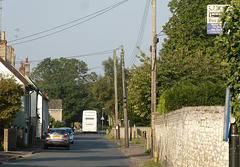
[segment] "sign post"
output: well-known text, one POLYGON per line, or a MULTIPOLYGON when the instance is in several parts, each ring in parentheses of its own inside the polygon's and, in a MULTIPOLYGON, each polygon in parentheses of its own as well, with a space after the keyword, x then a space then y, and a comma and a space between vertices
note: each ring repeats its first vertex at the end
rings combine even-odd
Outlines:
POLYGON ((228 141, 229 136, 229 132, 230 118, 230 114, 231 114, 230 110, 231 110, 230 103, 231 99, 230 96, 230 92, 228 88, 226 88, 225 104, 224 117, 224 122, 223 137, 223 141, 228 141))

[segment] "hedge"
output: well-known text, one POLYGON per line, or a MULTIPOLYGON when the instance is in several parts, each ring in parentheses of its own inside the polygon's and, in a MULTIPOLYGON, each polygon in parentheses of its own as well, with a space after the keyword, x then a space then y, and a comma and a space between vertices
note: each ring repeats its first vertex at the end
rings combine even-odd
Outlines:
POLYGON ((188 82, 186 82, 179 85, 176 85, 170 89, 165 91, 160 97, 158 106, 157 110, 161 113, 165 113, 171 111, 172 111, 188 106, 207 106, 224 105, 225 101, 225 87, 224 85, 216 84, 209 82, 200 83, 196 85, 194 85, 188 82))

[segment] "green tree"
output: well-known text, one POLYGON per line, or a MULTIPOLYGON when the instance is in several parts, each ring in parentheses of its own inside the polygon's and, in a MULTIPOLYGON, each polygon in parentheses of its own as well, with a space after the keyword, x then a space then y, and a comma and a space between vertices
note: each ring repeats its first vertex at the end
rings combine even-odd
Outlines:
POLYGON ((37 67, 33 69, 31 76, 35 82, 39 87, 42 91, 46 92, 50 99, 62 99, 63 109, 63 118, 68 126, 72 123, 76 121, 81 121, 82 113, 83 110, 90 106, 90 101, 94 108, 94 104, 90 89, 88 85, 92 83, 97 77, 95 73, 87 74, 88 70, 87 65, 85 62, 74 59, 69 59, 63 58, 50 60, 52 59, 48 58, 40 62, 37 67))
POLYGON ((173 15, 169 20, 164 27, 163 31, 169 38, 164 39, 163 48, 159 51, 160 57, 157 64, 158 92, 159 96, 167 89, 169 89, 173 86, 182 82, 188 81, 196 85, 200 82, 209 81, 215 84, 220 84, 224 83, 226 79, 224 75, 226 70, 222 68, 217 60, 217 56, 215 54, 216 50, 215 49, 214 42, 216 35, 211 35, 207 34, 206 13, 208 4, 224 4, 224 0, 209 0, 205 1, 199 0, 194 1, 184 0, 172 0, 169 4, 170 10, 173 15))
POLYGON ((145 126, 150 124, 151 116, 151 59, 143 53, 140 51, 141 55, 139 56, 140 60, 143 63, 139 66, 133 66, 129 73, 128 88, 128 103, 129 107, 127 108, 130 108, 130 104, 131 105, 133 112, 133 123, 139 126, 141 126, 139 125, 145 126))
MULTIPOLYGON (((92 88, 93 93, 92 93, 95 100, 99 101, 99 105, 101 106, 99 109, 100 112, 103 109, 101 108, 105 108, 104 113, 112 118, 115 123, 115 99, 114 80, 114 62, 112 58, 108 58, 108 60, 104 61, 103 60, 104 72, 104 76, 99 76, 95 83, 93 85, 93 90, 92 88)), ((117 73, 118 80, 117 78, 118 86, 118 94, 119 114, 119 118, 123 118, 122 113, 122 81, 121 76, 122 78, 121 71, 121 64, 118 59, 117 62, 117 73)))
MULTIPOLYGON (((172 16, 163 28, 163 33, 167 35, 162 46, 162 48, 159 52, 159 56, 157 60, 157 98, 161 101, 159 98, 165 91, 176 85, 187 81, 195 85, 201 82, 210 82, 218 86, 222 86, 226 79, 224 75, 227 69, 222 68, 215 53, 214 40, 216 35, 207 35, 206 13, 208 4, 224 4, 224 0, 209 0, 205 1, 199 0, 192 1, 186 0, 171 0, 168 5, 172 14, 172 16)), ((137 115, 136 119, 141 120, 141 118, 145 118, 150 124, 151 112, 151 65, 150 58, 144 54, 142 52, 140 58, 142 63, 139 67, 135 67, 130 70, 130 77, 128 89, 128 99, 133 103, 134 110, 137 115)))
POLYGON ((240 58, 239 60, 240 47, 239 43, 240 39, 240 2, 238 1, 230 1, 232 2, 229 6, 225 8, 222 16, 221 19, 223 27, 223 33, 218 37, 216 41, 216 45, 219 51, 219 57, 221 58, 223 66, 228 69, 227 72, 227 85, 230 89, 231 95, 231 105, 232 105, 234 109, 233 114, 237 117, 238 125, 240 121, 240 103, 239 99, 240 87, 240 79, 239 77, 240 73, 239 68, 240 70, 240 58))
POLYGON ((13 121, 16 116, 17 111, 19 111, 21 107, 21 98, 24 94, 24 90, 22 86, 18 83, 16 81, 13 77, 7 76, 2 75, 4 74, 0 74, 0 133, 1 131, 0 137, 0 141, 2 141, 3 134, 3 130, 4 128, 8 128, 12 125, 13 121))
POLYGON ((88 76, 87 74, 88 70, 87 65, 85 62, 77 60, 78 59, 68 59, 64 58, 56 59, 51 60, 51 58, 47 58, 38 64, 36 68, 34 68, 32 74, 31 72, 31 77, 35 82, 43 91, 47 92, 49 97, 53 99, 62 99, 64 95, 64 89, 67 87, 71 86, 72 83, 83 82, 87 81, 84 79, 88 76))
POLYGON ((235 103, 237 102, 239 98, 240 88, 240 81, 239 77, 240 73, 239 69, 240 67, 240 61, 239 57, 240 49, 239 43, 240 39, 240 8, 239 1, 233 1, 233 3, 227 8, 225 8, 225 11, 222 17, 223 32, 217 39, 217 43, 219 47, 219 50, 221 47, 221 52, 218 53, 220 54, 222 61, 222 65, 223 65, 228 68, 227 77, 228 81, 227 84, 230 88, 231 93, 232 97, 232 101, 235 103))

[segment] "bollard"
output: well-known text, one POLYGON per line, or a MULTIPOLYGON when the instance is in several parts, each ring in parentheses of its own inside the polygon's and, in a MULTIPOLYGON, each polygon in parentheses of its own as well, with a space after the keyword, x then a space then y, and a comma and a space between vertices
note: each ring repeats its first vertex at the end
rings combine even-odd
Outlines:
POLYGON ((235 124, 231 124, 230 130, 229 145, 229 167, 239 167, 239 137, 237 125, 234 123, 235 124))
POLYGON ((156 164, 157 160, 157 151, 155 151, 154 154, 154 161, 156 164))

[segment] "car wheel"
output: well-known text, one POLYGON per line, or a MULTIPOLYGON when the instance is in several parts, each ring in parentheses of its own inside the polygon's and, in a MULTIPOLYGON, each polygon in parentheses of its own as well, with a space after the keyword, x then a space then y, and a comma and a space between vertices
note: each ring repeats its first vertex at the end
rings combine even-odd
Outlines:
POLYGON ((75 142, 73 141, 70 143, 73 144, 75 142))

